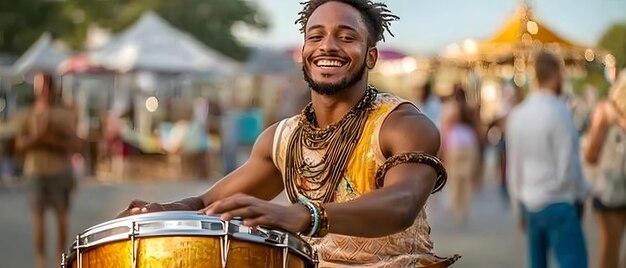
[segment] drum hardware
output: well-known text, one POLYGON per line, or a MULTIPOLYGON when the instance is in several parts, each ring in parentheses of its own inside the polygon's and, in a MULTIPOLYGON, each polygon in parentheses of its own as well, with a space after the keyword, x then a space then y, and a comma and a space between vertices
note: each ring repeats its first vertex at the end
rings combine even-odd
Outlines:
MULTIPOLYGON (((228 235, 220 237, 221 255, 221 260, 222 268, 225 268, 227 264, 228 256, 228 252, 230 249, 230 241, 228 235)), ((224 230, 229 230, 229 222, 225 222, 224 225, 224 230)))
POLYGON ((260 265, 270 267, 287 267, 312 268, 318 265, 317 257, 310 245, 296 235, 269 227, 261 227, 253 228, 245 226, 241 220, 221 221, 218 216, 210 216, 187 212, 157 212, 121 218, 91 227, 79 235, 67 254, 62 255, 62 268, 109 267, 113 264, 128 267, 147 267, 152 266, 169 267, 174 263, 182 262, 184 266, 203 267, 236 267, 260 265), (196 253, 194 252, 205 252, 210 255, 196 253), (254 254, 249 256, 244 254, 254 254))
POLYGON ((76 238, 75 246, 76 248, 76 254, 78 262, 78 268, 82 268, 82 255, 80 251, 80 235, 77 235, 76 238))
POLYGON ((286 247, 284 247, 283 250, 283 267, 287 267, 288 263, 288 253, 289 249, 286 247))
POLYGON ((66 265, 67 257, 66 253, 62 253, 61 260, 61 262, 60 267, 62 268, 66 268, 66 265))
POLYGON ((137 262, 136 264, 137 258, 137 249, 135 241, 135 236, 138 231, 138 227, 135 221, 132 222, 131 233, 130 232, 129 237, 131 240, 131 248, 132 264, 132 268, 136 268, 137 266, 137 262))

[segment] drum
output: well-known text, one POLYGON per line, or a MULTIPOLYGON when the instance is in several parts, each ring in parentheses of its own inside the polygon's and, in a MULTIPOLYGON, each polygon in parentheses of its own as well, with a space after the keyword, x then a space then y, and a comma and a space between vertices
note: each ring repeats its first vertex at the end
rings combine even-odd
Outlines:
POLYGON ((79 234, 68 252, 64 254, 61 266, 65 268, 156 267, 183 267, 187 268, 196 267, 265 267, 269 268, 280 267, 313 268, 317 266, 316 256, 311 247, 297 235, 282 231, 263 227, 253 228, 247 227, 239 220, 223 221, 218 217, 202 215, 189 211, 171 211, 143 214, 117 219, 94 226, 79 234))

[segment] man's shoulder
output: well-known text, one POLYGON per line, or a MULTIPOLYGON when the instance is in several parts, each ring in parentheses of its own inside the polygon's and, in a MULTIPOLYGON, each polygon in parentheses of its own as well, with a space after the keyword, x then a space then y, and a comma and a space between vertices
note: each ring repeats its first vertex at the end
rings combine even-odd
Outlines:
POLYGON ((376 97, 375 102, 380 104, 381 103, 393 103, 410 102, 392 93, 386 92, 379 92, 376 97))
POLYGON ((410 103, 401 103, 397 108, 393 110, 385 120, 381 129, 381 136, 387 137, 389 141, 397 142, 401 142, 404 140, 412 140, 434 145, 438 148, 440 136, 438 129, 430 119, 424 114, 418 110, 415 106, 410 103))

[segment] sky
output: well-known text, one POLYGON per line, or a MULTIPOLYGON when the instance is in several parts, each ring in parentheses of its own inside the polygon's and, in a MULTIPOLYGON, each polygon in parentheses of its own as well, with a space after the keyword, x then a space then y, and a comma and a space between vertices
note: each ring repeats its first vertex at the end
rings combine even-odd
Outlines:
MULTIPOLYGON (((443 51, 447 45, 470 38, 477 40, 485 39, 499 30, 520 5, 523 0, 381 0, 386 3, 393 13, 400 17, 400 21, 394 22, 390 28, 396 37, 387 37, 385 43, 379 43, 379 47, 397 49, 408 54, 432 54, 443 51)), ((581 45, 593 47, 608 28, 615 23, 626 23, 626 0, 529 0, 538 21, 563 37, 581 45)), ((253 33, 246 30, 240 35, 247 44, 281 48, 302 46, 302 35, 298 32, 299 26, 294 23, 301 8, 298 0, 248 0, 256 2, 269 19, 271 27, 266 33, 253 33)))

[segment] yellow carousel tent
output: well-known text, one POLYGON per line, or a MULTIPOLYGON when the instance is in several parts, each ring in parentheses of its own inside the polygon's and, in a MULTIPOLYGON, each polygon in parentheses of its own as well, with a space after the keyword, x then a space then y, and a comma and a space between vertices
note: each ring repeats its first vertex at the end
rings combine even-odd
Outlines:
MULTIPOLYGON (((584 75, 586 62, 607 61, 605 52, 597 51, 563 37, 542 23, 539 19, 535 17, 530 6, 524 2, 494 34, 487 38, 478 41, 470 39, 449 45, 445 51, 439 58, 440 66, 455 70, 450 77, 440 79, 460 82, 465 86, 469 100, 473 103, 481 103, 481 115, 486 115, 485 121, 503 111, 497 111, 504 93, 500 83, 500 78, 513 81, 516 86, 521 88, 529 85, 532 78, 532 55, 539 49, 546 49, 562 57, 565 67, 566 75, 573 77, 584 75), (489 115, 488 107, 490 103, 494 104, 493 115, 489 115), (489 86, 490 83, 498 86, 489 86)), ((515 89, 515 94, 519 93, 519 89, 515 89)))
POLYGON ((560 55, 567 62, 574 62, 587 60, 592 62, 596 57, 596 52, 584 46, 563 37, 546 26, 538 19, 534 15, 531 8, 527 5, 523 5, 515 11, 515 12, 501 28, 493 35, 481 41, 467 40, 460 44, 452 44, 444 54, 443 58, 455 61, 466 61, 473 62, 477 61, 502 63, 503 62, 510 62, 517 58, 526 56, 537 48, 546 48, 560 55))
POLYGON ((579 47, 571 41, 564 39, 541 23, 534 17, 531 10, 526 5, 516 10, 515 14, 496 34, 489 38, 483 43, 480 45, 507 44, 511 44, 522 43, 524 35, 528 35, 533 40, 537 40, 544 44, 556 44, 567 47, 579 47))

